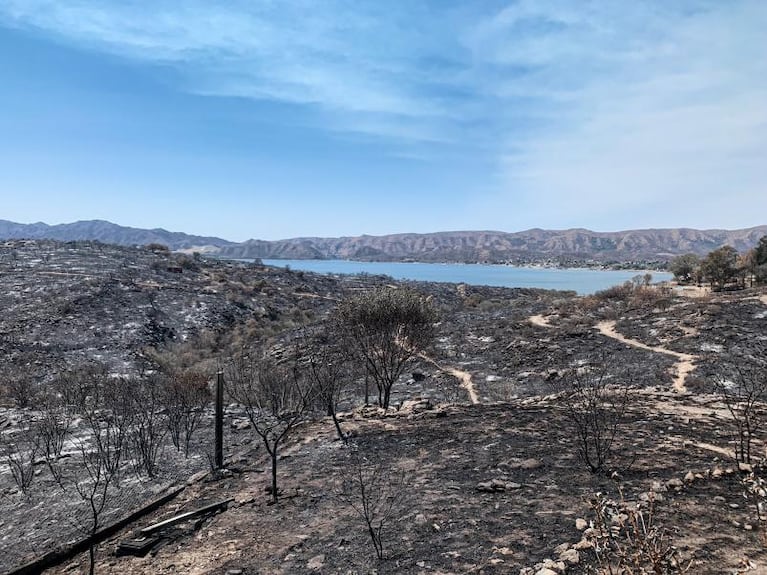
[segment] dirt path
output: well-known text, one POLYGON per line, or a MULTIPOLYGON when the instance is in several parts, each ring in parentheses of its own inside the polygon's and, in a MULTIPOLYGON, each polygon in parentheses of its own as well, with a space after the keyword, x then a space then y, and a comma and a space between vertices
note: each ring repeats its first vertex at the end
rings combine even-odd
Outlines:
POLYGON ((424 354, 420 354, 419 357, 432 364, 438 369, 455 377, 461 382, 461 387, 467 391, 471 404, 479 404, 480 402, 470 373, 454 367, 448 367, 439 365, 434 359, 424 354))
POLYGON ((549 328, 553 327, 548 322, 546 318, 542 315, 533 315, 527 319, 534 325, 542 327, 549 328))
POLYGON ((628 338, 619 333, 615 328, 616 321, 612 320, 599 322, 596 326, 600 333, 606 336, 617 340, 627 345, 671 356, 677 358, 673 388, 677 391, 682 392, 686 392, 685 382, 687 377, 694 369, 695 356, 667 349, 662 347, 650 346, 636 340, 628 338))

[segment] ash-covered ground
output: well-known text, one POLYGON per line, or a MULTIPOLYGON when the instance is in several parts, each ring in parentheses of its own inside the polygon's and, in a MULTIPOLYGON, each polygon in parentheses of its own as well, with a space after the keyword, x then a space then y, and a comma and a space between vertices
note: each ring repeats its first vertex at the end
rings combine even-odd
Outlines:
MULTIPOLYGON (((248 573, 514 573, 560 555, 582 538, 574 520, 589 517, 588 497, 599 491, 633 500, 657 492, 658 514, 697 573, 739 572, 751 564, 765 566, 759 525, 727 453, 732 449, 731 422, 711 383, 718 365, 734 351, 767 334, 767 303, 759 290, 691 299, 671 293, 634 292, 621 299, 537 290, 396 281, 376 276, 329 277, 239 262, 211 260, 163 252, 98 244, 15 241, 0 247, 0 351, 4 406, 0 411, 0 432, 12 437, 22 422, 39 416, 38 406, 19 407, 7 391, 17 378, 28 378, 34 389, 83 362, 100 361, 115 378, 139 374, 153 354, 173 354, 179 363, 214 375, 226 351, 322 321, 343 298, 373 287, 405 285, 430 296, 441 314, 435 341, 394 387, 390 414, 361 409, 362 381, 355 381, 342 398, 343 420, 357 445, 407 473, 410 507, 386 542, 391 554, 383 563, 374 560, 358 519, 337 500, 338 483, 348 462, 347 446, 333 437, 331 424, 319 417, 296 430, 280 463, 284 500, 267 506, 267 456, 236 405, 229 405, 226 416, 226 459, 233 473, 219 481, 194 481, 171 507, 158 510, 148 521, 232 496, 237 504, 192 532, 182 533, 147 559, 113 557, 115 546, 131 529, 101 546, 98 573, 225 573, 229 568, 248 573), (616 479, 588 472, 577 462, 577 445, 558 397, 561 374, 597 356, 629 373, 638 395, 630 407, 618 449, 635 463, 616 479), (476 486, 494 479, 505 487, 487 493, 476 486)), ((0 572, 81 536, 73 517, 80 503, 63 495, 41 460, 28 497, 15 486, 8 467, 0 462, 0 572)), ((170 486, 207 470, 213 414, 207 411, 188 458, 166 445, 156 479, 126 475, 107 519, 127 513, 170 486)), ((578 549, 579 564, 566 564, 566 572, 584 572, 595 560, 588 548, 578 549)), ((85 556, 62 568, 71 570, 86 566, 85 556)), ((764 456, 762 438, 755 437, 755 451, 764 456)), ((77 454, 72 443, 70 463, 76 466, 77 454)))

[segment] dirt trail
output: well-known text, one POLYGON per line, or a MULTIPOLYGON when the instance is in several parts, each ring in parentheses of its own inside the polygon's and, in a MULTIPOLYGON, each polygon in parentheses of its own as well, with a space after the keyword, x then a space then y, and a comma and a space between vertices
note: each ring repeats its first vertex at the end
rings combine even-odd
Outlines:
POLYGON ((707 443, 693 443, 692 445, 698 448, 715 453, 716 453, 725 457, 728 459, 735 459, 735 453, 730 449, 725 448, 707 443))
POLYGON ((532 324, 537 326, 549 328, 553 327, 544 316, 539 314, 540 315, 534 315, 529 317, 528 319, 532 324))
POLYGON ((438 369, 455 377, 461 382, 461 387, 467 391, 471 404, 479 404, 480 402, 470 373, 454 367, 448 367, 439 365, 434 359, 424 354, 419 354, 419 357, 432 364, 438 369))
POLYGON ((662 347, 650 346, 636 340, 628 338, 619 333, 615 328, 616 322, 613 320, 599 322, 596 326, 600 333, 606 336, 617 340, 627 345, 671 356, 677 358, 673 388, 677 391, 682 392, 686 392, 685 382, 688 375, 694 370, 696 357, 692 355, 674 351, 662 347))

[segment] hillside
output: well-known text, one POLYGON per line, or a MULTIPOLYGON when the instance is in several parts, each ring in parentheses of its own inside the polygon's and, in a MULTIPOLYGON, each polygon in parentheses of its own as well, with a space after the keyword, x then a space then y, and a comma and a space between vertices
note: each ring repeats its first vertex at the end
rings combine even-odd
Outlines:
MULTIPOLYGON (((434 343, 396 383, 389 412, 364 404, 364 375, 352 376, 338 406, 349 444, 339 441, 323 408, 290 434, 279 461, 280 499, 272 505, 268 496, 269 458, 239 405, 228 401, 225 413, 225 472, 207 474, 213 410, 207 409, 188 458, 166 442, 152 479, 127 467, 105 517, 109 521, 128 514, 173 486, 185 486, 178 497, 103 542, 97 552, 97 572, 114 574, 169 573, 397 574, 450 573, 581 575, 597 572, 593 502, 598 492, 610 499, 605 508, 616 526, 626 511, 653 502, 653 521, 693 574, 762 572, 767 562, 757 501, 744 498, 748 469, 733 462, 733 421, 710 382, 737 349, 746 349, 764 333, 767 293, 760 289, 692 298, 651 288, 621 289, 583 298, 565 292, 396 281, 382 276, 330 277, 258 265, 84 242, 16 241, 0 247, 1 373, 0 414, 0 436, 16 441, 43 411, 18 406, 11 385, 26 376, 37 386, 51 386, 72 367, 97 360, 108 368, 111 381, 138 376, 157 353, 212 376, 231 351, 267 338, 276 341, 326 319, 341 298, 378 286, 409 287, 429 295, 441 313, 434 343), (591 473, 580 458, 578 436, 567 410, 567 377, 596 357, 629 394, 614 446, 613 473, 591 473), (355 451, 404 475, 397 510, 385 535, 385 561, 376 561, 363 525, 342 494, 355 451), (226 512, 164 530, 145 557, 115 556, 119 542, 135 538, 138 529, 204 505, 231 500, 226 512)), ((56 487, 51 470, 30 458, 34 478, 28 498, 15 486, 5 459, 0 459, 0 524, 7 535, 0 540, 0 574, 83 536, 72 519, 82 515, 84 506, 73 493, 56 487)), ((81 553, 54 566, 50 573, 84 572, 89 558, 81 553)), ((61 455, 59 468, 75 476, 82 456, 71 446, 61 455)), ((87 430, 82 416, 70 421, 69 439, 75 447, 87 430)), ((765 434, 761 426, 754 434, 754 453, 763 453, 765 434)))
POLYGON ((122 226, 104 220, 93 220, 54 225, 49 225, 41 222, 30 224, 21 224, 0 219, 0 239, 47 239, 67 242, 88 240, 111 244, 127 246, 145 245, 151 243, 161 243, 175 250, 191 248, 218 248, 233 244, 220 238, 189 235, 184 233, 168 231, 160 228, 151 230, 122 226))
POLYGON ((512 233, 488 231, 444 232, 428 234, 406 234, 333 238, 301 238, 269 242, 253 240, 221 248, 219 253, 227 257, 305 259, 317 258, 386 261, 413 260, 438 262, 517 261, 524 262, 545 260, 648 261, 665 261, 676 255, 692 252, 701 255, 724 245, 730 245, 741 251, 752 248, 767 231, 767 225, 743 230, 710 230, 676 229, 641 230, 611 232, 596 232, 584 229, 558 230, 535 229, 512 233))
POLYGON ((143 245, 155 242, 164 244, 174 250, 197 251, 229 258, 300 259, 353 259, 365 261, 484 262, 501 262, 524 263, 550 261, 565 263, 593 261, 600 262, 664 262, 677 255, 691 252, 701 255, 724 245, 730 245, 739 251, 750 249, 767 233, 767 225, 738 230, 657 229, 608 232, 596 232, 585 229, 555 230, 534 229, 513 233, 493 231, 466 231, 329 238, 308 237, 271 241, 252 239, 238 244, 220 238, 196 236, 162 229, 146 230, 121 226, 105 221, 83 221, 52 226, 40 223, 26 225, 0 220, 0 239, 52 239, 62 241, 91 240, 120 245, 143 245))

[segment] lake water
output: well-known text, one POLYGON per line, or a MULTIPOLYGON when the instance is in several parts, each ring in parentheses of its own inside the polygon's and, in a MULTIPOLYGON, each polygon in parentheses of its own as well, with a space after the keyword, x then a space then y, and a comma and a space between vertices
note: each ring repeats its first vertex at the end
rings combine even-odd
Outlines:
MULTIPOLYGON (((387 275, 397 279, 424 281, 447 282, 506 287, 521 287, 566 290, 572 290, 583 295, 592 293, 622 283, 646 272, 634 270, 563 269, 519 267, 502 265, 381 262, 364 262, 340 260, 262 260, 268 265, 325 274, 355 274, 362 273, 387 275)), ((666 272, 652 272, 654 282, 670 280, 672 275, 666 272)))

